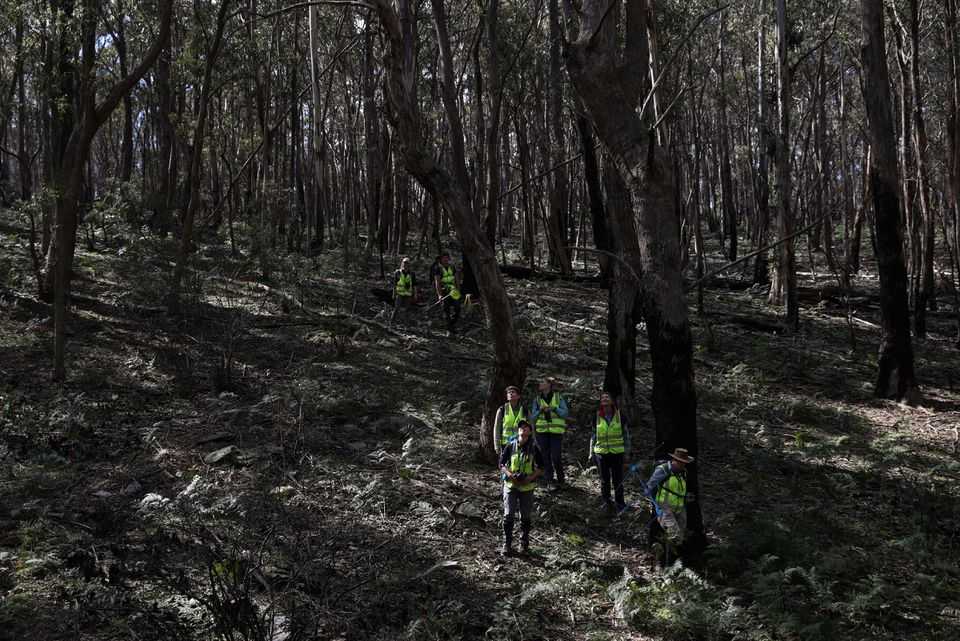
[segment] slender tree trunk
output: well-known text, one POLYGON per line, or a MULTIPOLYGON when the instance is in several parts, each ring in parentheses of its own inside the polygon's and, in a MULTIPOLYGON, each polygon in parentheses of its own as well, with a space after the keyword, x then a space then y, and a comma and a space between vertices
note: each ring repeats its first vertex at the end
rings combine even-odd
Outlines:
MULTIPOLYGON (((766 22, 765 13, 760 13, 758 29, 757 64, 757 77, 758 93, 757 98, 758 142, 757 203, 757 215, 756 244, 758 248, 766 245, 769 225, 769 159, 771 155, 770 134, 767 115, 767 92, 764 65, 766 54, 766 22)), ((769 280, 768 253, 765 251, 758 254, 754 264, 753 279, 754 284, 766 284, 769 280)))
POLYGON ((862 0, 862 53, 864 73, 864 97, 871 143, 870 185, 876 223, 876 246, 881 288, 880 297, 882 332, 875 394, 880 397, 889 396, 896 371, 895 395, 897 399, 913 400, 917 394, 907 299, 907 279, 900 234, 899 186, 897 172, 896 145, 889 89, 881 0, 862 0))
POLYGON ((212 76, 221 48, 224 32, 232 3, 230 0, 222 0, 218 12, 215 32, 210 48, 207 52, 196 116, 196 124, 193 137, 191 161, 187 178, 190 191, 187 207, 183 219, 183 227, 168 302, 169 313, 176 314, 180 312, 182 283, 186 272, 187 262, 192 251, 194 221, 200 205, 200 186, 202 179, 202 163, 207 121, 212 90, 212 76))
POLYGON ((913 143, 917 169, 917 191, 919 195, 920 212, 922 216, 922 234, 920 246, 920 284, 919 293, 914 310, 914 326, 917 338, 924 338, 926 334, 926 310, 936 310, 936 296, 934 278, 934 214, 930 201, 930 183, 927 154, 928 144, 924 115, 923 95, 920 68, 920 21, 918 0, 909 0, 910 16, 911 53, 910 67, 913 101, 913 143))
POLYGON ((486 15, 486 22, 488 38, 488 79, 490 102, 490 115, 486 128, 486 167, 487 171, 486 184, 486 209, 483 223, 490 246, 496 245, 496 234, 500 210, 500 187, 501 175, 499 147, 501 112, 503 91, 499 61, 498 18, 499 0, 489 0, 486 15))
POLYGON ((718 42, 719 54, 719 85, 717 94, 719 122, 718 132, 720 156, 720 179, 722 203, 722 222, 725 236, 728 242, 727 258, 731 261, 737 260, 737 222, 733 199, 733 185, 730 158, 730 147, 727 112, 726 84, 724 43, 726 32, 726 12, 722 12, 720 23, 720 34, 718 42))
MULTIPOLYGON (((778 234, 780 239, 792 237, 794 216, 791 206, 792 195, 791 176, 791 146, 790 139, 792 88, 792 72, 788 58, 788 28, 786 0, 776 0, 777 18, 778 70, 778 104, 779 124, 776 151, 776 180, 778 196, 778 234)), ((799 308, 798 303, 794 243, 792 239, 781 243, 779 247, 779 262, 776 282, 771 288, 771 302, 778 303, 783 299, 786 306, 786 324, 793 332, 799 328, 799 308)))
MULTIPOLYGON (((599 166, 595 149, 596 145, 589 119, 579 114, 576 121, 581 143, 581 148, 584 160, 584 179, 586 186, 591 217, 591 222, 595 247, 600 250, 607 251, 614 251, 608 230, 607 215, 603 197, 599 166)), ((610 280, 611 259, 606 254, 600 254, 598 258, 601 281, 609 288, 610 280)))

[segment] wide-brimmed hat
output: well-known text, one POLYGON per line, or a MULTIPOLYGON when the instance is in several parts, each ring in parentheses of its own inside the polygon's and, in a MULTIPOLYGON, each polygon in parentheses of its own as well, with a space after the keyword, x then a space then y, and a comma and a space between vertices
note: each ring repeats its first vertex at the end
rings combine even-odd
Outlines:
POLYGON ((520 391, 520 390, 517 386, 513 385, 508 385, 505 389, 506 392, 514 391, 518 393, 519 395, 520 391))
POLYGON ((527 419, 521 419, 517 422, 516 427, 519 432, 520 427, 525 426, 531 429, 532 429, 532 426, 527 419))
POLYGON ((674 459, 686 463, 690 463, 694 461, 694 457, 690 456, 688 450, 685 448, 676 448, 669 456, 674 459))

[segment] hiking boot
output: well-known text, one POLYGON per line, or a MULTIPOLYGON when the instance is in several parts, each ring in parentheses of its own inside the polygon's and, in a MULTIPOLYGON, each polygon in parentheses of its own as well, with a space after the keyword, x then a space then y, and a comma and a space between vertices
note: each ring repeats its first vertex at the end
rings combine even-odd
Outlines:
POLYGON ((598 507, 602 512, 609 513, 614 511, 614 506, 612 502, 608 499, 602 499, 598 505, 598 507))
POLYGON ((504 544, 500 550, 500 555, 503 557, 511 557, 516 556, 516 552, 510 545, 504 544))
POLYGON ((618 516, 623 514, 628 510, 628 506, 625 504, 617 504, 616 507, 616 513, 618 516))

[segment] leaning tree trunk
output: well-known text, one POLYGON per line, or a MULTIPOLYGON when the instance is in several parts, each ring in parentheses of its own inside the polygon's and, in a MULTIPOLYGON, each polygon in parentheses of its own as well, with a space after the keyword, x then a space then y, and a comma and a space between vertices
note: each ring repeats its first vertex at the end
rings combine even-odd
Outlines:
POLYGON ((882 333, 875 393, 878 397, 888 397, 896 373, 896 398, 914 401, 917 394, 907 296, 907 279, 899 221, 900 213, 900 191, 898 181, 896 148, 884 37, 882 0, 862 0, 862 41, 861 50, 864 72, 864 97, 871 143, 870 186, 876 224, 876 249, 880 280, 880 300, 882 333))
MULTIPOLYGON (((573 85, 603 143, 626 184, 634 207, 639 256, 643 303, 653 369, 652 407, 656 428, 656 453, 663 456, 677 446, 697 451, 696 402, 692 355, 692 342, 680 268, 680 231, 673 186, 672 164, 663 149, 656 146, 651 124, 636 107, 649 89, 649 52, 646 25, 652 22, 650 3, 627 3, 625 20, 621 15, 619 2, 612 0, 584 1, 578 31, 568 49, 567 68, 573 85)), ((689 528, 702 533, 702 515, 696 503, 690 513, 689 528)), ((698 478, 694 467, 689 480, 692 491, 697 492, 698 478)))
MULTIPOLYGON (((503 397, 503 391, 507 385, 523 386, 526 372, 526 356, 513 320, 512 306, 492 247, 487 240, 467 190, 436 162, 437 154, 424 137, 425 126, 415 95, 415 56, 404 56, 405 47, 412 47, 413 43, 405 40, 398 16, 389 0, 372 0, 384 30, 387 44, 383 60, 387 114, 395 133, 395 146, 407 169, 421 184, 441 201, 452 219, 462 242, 464 252, 476 277, 494 344, 494 365, 480 426, 479 443, 481 456, 491 460, 494 454, 491 424, 503 397)), ((456 121, 447 115, 451 137, 463 137, 463 131, 454 127, 456 121)), ((452 78, 452 70, 444 69, 443 77, 452 78)), ((466 175, 465 168, 455 168, 458 175, 466 175)), ((435 15, 438 24, 444 21, 435 15)), ((441 48, 448 47, 448 43, 442 43, 441 48)), ((442 3, 437 0, 434 7, 442 3)))

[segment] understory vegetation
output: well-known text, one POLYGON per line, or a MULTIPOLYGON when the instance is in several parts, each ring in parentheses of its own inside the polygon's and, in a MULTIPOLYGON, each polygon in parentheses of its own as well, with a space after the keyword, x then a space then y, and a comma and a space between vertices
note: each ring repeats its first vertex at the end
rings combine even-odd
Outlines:
MULTIPOLYGON (((853 309, 822 293, 823 277, 801 280, 805 305, 799 334, 757 330, 757 320, 779 327, 761 289, 708 288, 703 315, 692 314, 700 410, 701 500, 710 543, 702 560, 658 571, 645 543, 649 514, 639 504, 638 477, 650 471, 654 438, 651 417, 642 409, 633 426, 634 457, 644 468, 625 483, 636 508, 615 519, 598 508, 597 471, 587 460, 587 442, 605 360, 606 292, 594 283, 507 279, 519 326, 533 354, 529 376, 558 375, 577 421, 564 447, 571 488, 555 495, 537 493, 532 559, 499 559, 499 482, 494 468, 474 455, 490 354, 481 307, 467 308, 461 337, 446 338, 439 308, 422 308, 407 322, 394 324, 369 289, 382 286, 377 258, 335 248, 314 259, 276 252, 268 281, 243 242, 232 257, 227 239, 210 236, 197 249, 181 319, 158 307, 174 246, 131 230, 121 206, 105 204, 90 245, 78 249, 68 382, 50 384, 50 307, 34 298, 25 219, 4 214, 0 240, 0 637, 10 639, 691 639, 704 640, 955 639, 960 622, 957 418, 960 414, 951 309, 931 313, 929 338, 916 346, 923 401, 917 408, 872 398, 878 315, 876 282, 867 269, 852 286, 853 309)), ((641 337, 638 394, 649 397, 649 357, 641 337)), ((417 255, 413 267, 424 275, 430 259, 417 255)))

